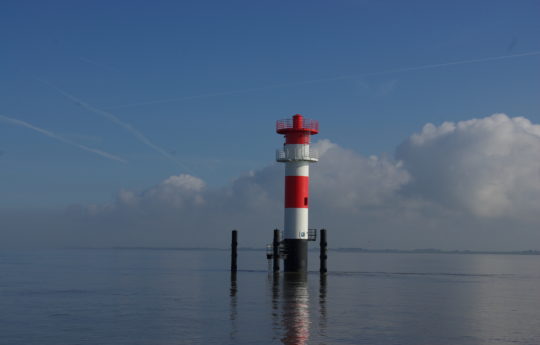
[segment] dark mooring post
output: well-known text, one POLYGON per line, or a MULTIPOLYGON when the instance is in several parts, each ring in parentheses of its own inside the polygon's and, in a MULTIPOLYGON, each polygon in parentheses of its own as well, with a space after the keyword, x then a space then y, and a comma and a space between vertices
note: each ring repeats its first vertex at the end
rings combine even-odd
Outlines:
POLYGON ((237 230, 233 230, 232 232, 231 247, 231 272, 236 272, 237 270, 237 248, 238 244, 237 239, 237 230))
POLYGON ((320 232, 320 273, 327 273, 327 242, 326 229, 321 229, 320 232))
POLYGON ((280 257, 279 249, 280 243, 280 231, 279 229, 275 229, 273 235, 273 272, 279 272, 280 270, 280 265, 279 261, 280 257))

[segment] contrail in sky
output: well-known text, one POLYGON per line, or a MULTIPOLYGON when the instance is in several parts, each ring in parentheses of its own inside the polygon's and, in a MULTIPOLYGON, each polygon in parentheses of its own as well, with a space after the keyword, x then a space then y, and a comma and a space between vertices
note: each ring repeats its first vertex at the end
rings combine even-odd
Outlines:
POLYGON ((457 61, 437 64, 433 64, 413 67, 403 68, 391 70, 369 73, 363 75, 376 75, 392 73, 397 72, 405 72, 410 71, 430 69, 449 66, 475 63, 491 61, 507 59, 529 56, 540 55, 540 51, 534 51, 536 52, 531 52, 516 54, 499 56, 474 59, 464 60, 457 61))
POLYGON ((38 132, 44 135, 57 140, 66 144, 77 147, 81 149, 101 156, 106 158, 124 163, 128 162, 124 159, 109 153, 96 149, 80 144, 74 142, 51 132, 42 128, 33 125, 27 122, 2 115, 0 115, 0 120, 11 124, 28 128, 38 132))
POLYGON ((47 81, 41 79, 37 79, 40 81, 55 89, 64 96, 84 108, 103 117, 121 127, 130 133, 138 140, 142 143, 151 148, 180 166, 189 173, 193 174, 194 173, 172 155, 164 149, 155 144, 139 131, 131 125, 121 120, 111 113, 97 108, 70 94, 47 81))
POLYGON ((351 75, 337 76, 338 77, 316 79, 289 83, 277 84, 260 87, 241 89, 214 93, 210 93, 190 96, 170 98, 121 105, 107 108, 110 109, 116 109, 134 107, 147 105, 177 102, 194 99, 239 94, 269 89, 273 89, 285 87, 298 86, 308 84, 341 80, 354 79, 369 76, 383 75, 387 74, 412 71, 432 69, 450 66, 476 63, 516 58, 530 56, 540 55, 540 50, 531 52, 499 56, 482 58, 456 61, 437 64, 433 64, 395 69, 351 75))

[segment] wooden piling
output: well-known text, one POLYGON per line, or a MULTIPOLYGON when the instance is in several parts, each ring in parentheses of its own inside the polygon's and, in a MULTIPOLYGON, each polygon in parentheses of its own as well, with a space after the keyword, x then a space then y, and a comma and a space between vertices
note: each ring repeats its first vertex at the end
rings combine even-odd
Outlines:
POLYGON ((280 261, 279 263, 280 255, 279 251, 280 243, 280 231, 279 229, 275 229, 273 235, 273 272, 279 272, 280 270, 280 261))
POLYGON ((238 244, 237 239, 238 234, 237 230, 233 230, 232 232, 231 245, 231 272, 236 272, 237 270, 237 248, 238 244))
POLYGON ((327 242, 326 229, 321 229, 320 232, 320 273, 324 274, 327 273, 327 242))

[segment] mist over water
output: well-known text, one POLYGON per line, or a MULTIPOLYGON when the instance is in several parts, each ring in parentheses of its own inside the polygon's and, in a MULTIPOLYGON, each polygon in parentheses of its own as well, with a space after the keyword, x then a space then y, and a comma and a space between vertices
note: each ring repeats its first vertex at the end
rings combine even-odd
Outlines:
POLYGON ((321 277, 317 271, 317 253, 310 252, 310 271, 307 276, 275 274, 268 271, 264 252, 239 251, 239 270, 235 275, 228 271, 229 255, 228 251, 116 249, 85 250, 1 251, 0 256, 0 344, 341 344, 540 344, 540 301, 537 290, 540 285, 539 256, 417 254, 329 253, 329 275, 321 277))

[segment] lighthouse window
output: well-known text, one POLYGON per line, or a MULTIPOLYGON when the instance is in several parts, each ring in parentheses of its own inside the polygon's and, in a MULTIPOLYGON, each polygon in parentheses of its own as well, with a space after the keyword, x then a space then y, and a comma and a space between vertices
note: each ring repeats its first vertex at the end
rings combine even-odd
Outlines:
POLYGON ((304 199, 304 206, 307 206, 308 204, 308 199, 306 196, 304 199))

